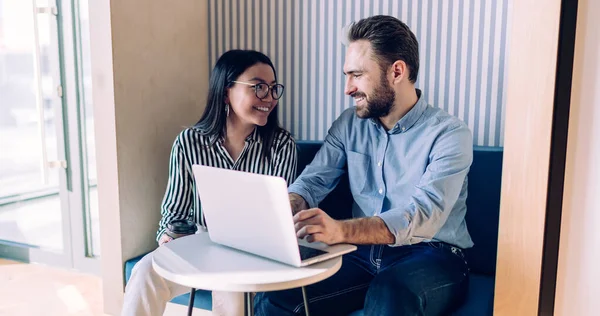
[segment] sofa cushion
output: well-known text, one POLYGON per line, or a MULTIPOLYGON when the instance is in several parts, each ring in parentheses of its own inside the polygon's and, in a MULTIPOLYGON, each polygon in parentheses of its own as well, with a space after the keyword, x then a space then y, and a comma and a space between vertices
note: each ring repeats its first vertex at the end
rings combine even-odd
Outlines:
MULTIPOLYGON (((206 310, 212 310, 212 296, 211 291, 201 290, 197 290, 194 299, 194 307, 206 310)), ((131 276, 132 270, 135 265, 145 254, 126 261, 125 266, 125 278, 126 284, 131 276)), ((181 295, 174 298, 170 302, 183 305, 188 305, 190 293, 185 294, 181 295)))
MULTIPOLYGON (((493 277, 479 274, 471 274, 470 276, 468 292, 466 301, 458 310, 451 314, 453 316, 489 316, 493 315, 493 305, 494 285, 494 281, 493 277)), ((364 313, 361 309, 350 314, 349 316, 364 316, 364 313)))
MULTIPOLYGON (((197 308, 207 310, 212 310, 212 295, 211 291, 201 290, 197 290, 194 299, 194 307, 197 308)), ((190 292, 185 294, 181 295, 174 298, 170 302, 174 303, 188 306, 189 302, 190 292)))
POLYGON ((494 276, 482 275, 484 274, 471 273, 470 275, 468 292, 465 302, 457 311, 452 314, 454 316, 470 316, 474 315, 481 316, 489 316, 493 315, 494 284, 495 286, 494 276))

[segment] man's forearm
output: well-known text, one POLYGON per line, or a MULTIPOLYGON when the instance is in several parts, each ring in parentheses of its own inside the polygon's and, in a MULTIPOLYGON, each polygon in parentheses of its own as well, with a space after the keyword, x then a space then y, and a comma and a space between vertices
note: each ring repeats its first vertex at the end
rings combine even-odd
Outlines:
POLYGON ((381 217, 371 217, 347 220, 342 221, 343 243, 358 244, 395 244, 395 237, 389 230, 381 217))
POLYGON ((292 210, 292 214, 294 215, 300 211, 303 210, 308 209, 308 204, 304 199, 303 197, 295 193, 290 193, 289 196, 291 206, 292 210))

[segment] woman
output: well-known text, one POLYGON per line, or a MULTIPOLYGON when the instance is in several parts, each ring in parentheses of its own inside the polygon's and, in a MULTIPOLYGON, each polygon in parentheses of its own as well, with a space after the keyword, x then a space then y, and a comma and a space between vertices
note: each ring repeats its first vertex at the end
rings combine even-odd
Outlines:
MULTIPOLYGON (((191 168, 194 163, 203 165, 283 177, 289 183, 293 182, 296 171, 296 145, 290 134, 279 126, 277 111, 277 100, 283 95, 284 86, 278 83, 275 69, 270 59, 262 53, 248 50, 234 50, 224 53, 218 60, 211 75, 206 110, 196 125, 181 132, 175 140, 171 151, 168 186, 162 203, 162 217, 157 235, 157 242, 161 245, 173 239, 165 232, 168 222, 177 219, 192 219, 201 226, 206 227, 203 218, 191 168)), ((122 314, 127 316, 150 315, 162 315, 168 300, 191 290, 160 277, 153 269, 151 255, 146 255, 135 266, 126 288, 122 314)), ((243 310, 243 296, 238 293, 213 292, 213 315, 240 315, 243 310)))

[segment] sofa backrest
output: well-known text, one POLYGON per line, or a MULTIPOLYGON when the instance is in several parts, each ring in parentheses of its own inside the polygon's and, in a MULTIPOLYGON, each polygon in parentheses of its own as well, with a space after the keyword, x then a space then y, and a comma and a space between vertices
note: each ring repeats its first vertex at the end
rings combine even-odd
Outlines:
POLYGON ((491 275, 495 275, 498 236, 502 167, 503 149, 498 147, 481 147, 475 146, 474 151, 473 162, 468 175, 468 189, 466 223, 475 246, 466 251, 470 268, 474 272, 491 275))
MULTIPOLYGON (((496 147, 476 147, 474 149, 474 159, 468 177, 468 185, 467 212, 466 219, 468 228, 475 245, 466 252, 471 271, 484 274, 494 275, 495 271, 498 231, 498 227, 503 149, 496 147)), ((339 219, 351 218, 351 207, 353 200, 349 187, 347 172, 342 178, 335 189, 325 199, 319 206, 334 218, 339 219)), ((298 175, 310 163, 322 144, 322 141, 297 141, 298 159, 298 175)))

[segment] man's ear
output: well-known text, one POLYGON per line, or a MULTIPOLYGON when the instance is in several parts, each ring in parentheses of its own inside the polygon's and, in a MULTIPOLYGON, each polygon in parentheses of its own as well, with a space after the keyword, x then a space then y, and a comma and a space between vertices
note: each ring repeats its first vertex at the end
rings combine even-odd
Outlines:
POLYGON ((399 61, 394 62, 391 67, 391 71, 393 75, 393 83, 398 83, 402 81, 403 79, 408 78, 408 68, 405 62, 401 60, 397 60, 399 61))

